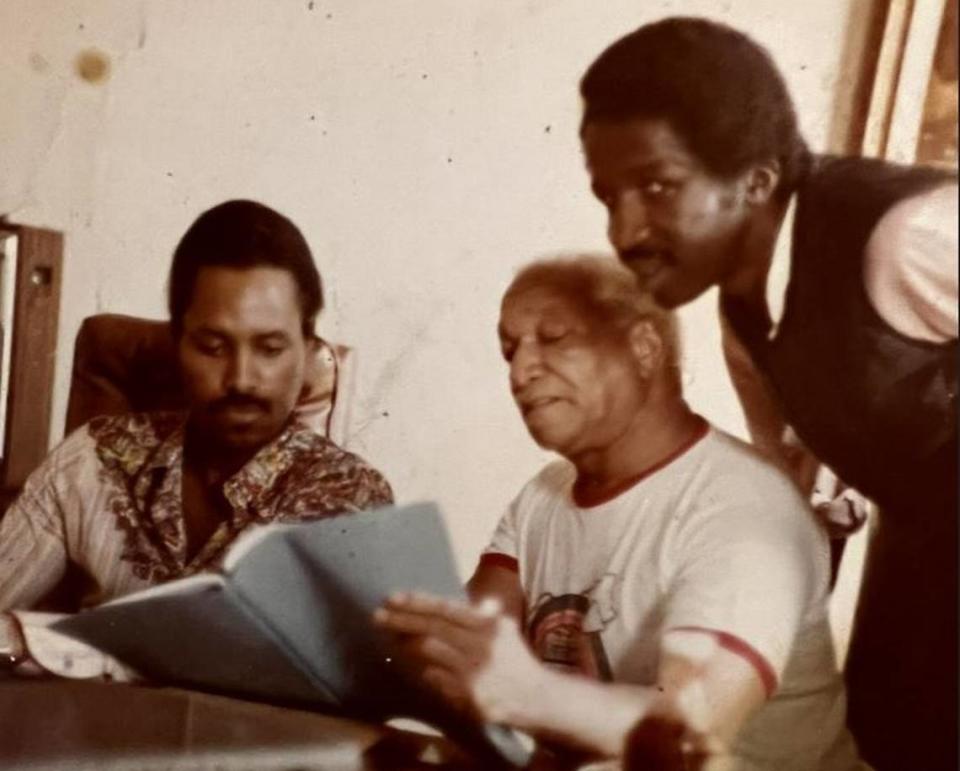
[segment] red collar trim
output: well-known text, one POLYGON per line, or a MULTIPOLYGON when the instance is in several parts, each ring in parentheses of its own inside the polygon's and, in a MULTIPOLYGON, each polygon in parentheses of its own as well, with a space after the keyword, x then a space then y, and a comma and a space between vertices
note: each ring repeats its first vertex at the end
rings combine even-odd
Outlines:
POLYGON ((577 493, 577 480, 575 480, 571 490, 571 496, 575 504, 580 508, 593 508, 610 502, 648 477, 659 471, 678 459, 691 449, 708 434, 711 425, 702 417, 696 414, 697 426, 689 438, 661 460, 607 492, 595 497, 577 493))

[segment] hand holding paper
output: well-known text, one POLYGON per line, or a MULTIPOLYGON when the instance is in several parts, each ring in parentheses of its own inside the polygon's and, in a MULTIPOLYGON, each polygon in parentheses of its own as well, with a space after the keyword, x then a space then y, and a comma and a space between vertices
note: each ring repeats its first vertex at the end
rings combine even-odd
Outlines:
POLYGON ((375 614, 376 624, 403 636, 405 650, 411 660, 418 663, 423 679, 442 694, 453 706, 471 713, 480 721, 509 724, 522 728, 542 696, 539 685, 545 670, 528 649, 514 620, 503 615, 497 600, 488 599, 474 605, 417 592, 393 594, 375 614))

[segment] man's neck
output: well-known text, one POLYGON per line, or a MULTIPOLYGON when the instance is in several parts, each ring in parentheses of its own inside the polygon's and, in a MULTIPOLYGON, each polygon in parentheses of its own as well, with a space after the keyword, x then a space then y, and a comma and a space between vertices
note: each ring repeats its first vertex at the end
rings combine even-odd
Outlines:
POLYGON ((230 448, 225 448, 212 442, 208 438, 200 436, 187 425, 184 449, 184 465, 207 487, 219 487, 234 475, 254 457, 259 448, 238 450, 230 448))
POLYGON ((704 425, 702 419, 690 410, 681 397, 677 396, 662 401, 655 407, 648 404, 637 414, 626 431, 614 442, 601 449, 589 450, 571 459, 578 471, 575 493, 578 499, 600 499, 619 492, 675 455, 692 442, 704 425))
POLYGON ((740 249, 739 267, 728 279, 721 283, 720 290, 722 298, 744 307, 766 311, 766 286, 779 234, 784 221, 788 206, 788 201, 773 200, 757 211, 747 226, 740 249))

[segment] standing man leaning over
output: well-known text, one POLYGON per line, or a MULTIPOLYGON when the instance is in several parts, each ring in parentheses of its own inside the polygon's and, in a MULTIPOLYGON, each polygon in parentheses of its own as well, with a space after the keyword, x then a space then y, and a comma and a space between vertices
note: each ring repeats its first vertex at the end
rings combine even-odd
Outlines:
POLYGON ((691 301, 711 286, 718 286, 727 360, 756 444, 774 457, 790 454, 783 440, 786 425, 845 482, 874 500, 880 508, 879 526, 870 550, 847 667, 851 723, 866 758, 880 771, 957 769, 957 186, 955 174, 864 159, 810 156, 801 137, 789 95, 768 54, 740 32, 704 20, 675 18, 642 27, 612 45, 590 66, 581 83, 584 108, 581 136, 594 192, 609 212, 609 238, 620 256, 661 304, 672 307, 691 301))
MULTIPOLYGON (((230 201, 205 212, 191 226, 175 250, 169 281, 169 309, 189 411, 185 414, 137 414, 98 418, 70 435, 29 478, 23 491, 0 522, 0 610, 29 609, 56 584, 70 561, 86 574, 91 586, 83 605, 93 605, 156 584, 215 567, 233 540, 246 528, 261 523, 318 518, 388 504, 392 497, 388 484, 374 468, 296 421, 293 409, 304 384, 304 370, 316 343, 314 325, 323 304, 320 279, 307 243, 294 224, 275 211, 253 201, 230 201)), ((0 644, 12 659, 28 654, 60 674, 60 647, 24 646, 37 632, 5 615, 0 644)))
POLYGON ((412 654, 426 659, 425 678, 482 719, 520 727, 549 742, 606 756, 619 756, 634 725, 631 761, 642 771, 709 768, 742 771, 851 771, 858 766, 853 743, 844 725, 844 695, 825 614, 829 569, 827 538, 791 482, 750 447, 709 426, 683 401, 674 318, 639 291, 635 276, 611 259, 581 259, 538 262, 520 272, 503 298, 499 334, 514 398, 533 440, 560 455, 524 487, 502 519, 469 585, 472 598, 495 598, 510 618, 484 614, 483 605, 470 607, 419 595, 394 597, 378 615, 384 626, 411 636, 412 654))

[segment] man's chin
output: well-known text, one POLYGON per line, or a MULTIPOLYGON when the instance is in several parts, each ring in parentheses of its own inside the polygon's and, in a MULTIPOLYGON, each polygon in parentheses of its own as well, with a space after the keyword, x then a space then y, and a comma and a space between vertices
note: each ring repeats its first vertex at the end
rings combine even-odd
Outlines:
POLYGON ((709 289, 710 285, 701 287, 673 286, 666 284, 659 287, 651 288, 650 293, 658 305, 667 310, 672 310, 696 300, 709 289))
POLYGON ((208 427, 208 440, 212 447, 229 453, 255 451, 270 442, 279 432, 279 428, 257 424, 232 424, 222 425, 216 424, 208 427))
POLYGON ((636 270, 631 264, 626 263, 636 276, 641 289, 648 294, 663 308, 672 309, 686 301, 682 296, 678 296, 677 287, 670 282, 666 273, 666 269, 662 268, 655 273, 651 274, 636 270))
POLYGON ((531 429, 528 425, 528 431, 535 442, 541 449, 557 453, 561 455, 565 455, 563 449, 568 446, 569 438, 548 430, 538 429, 531 429))

